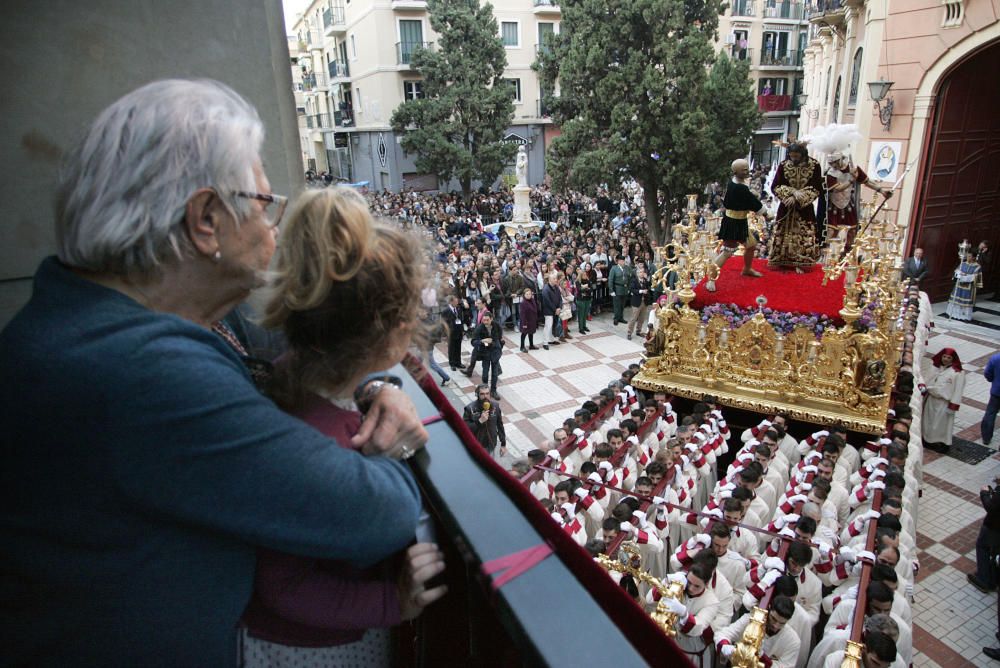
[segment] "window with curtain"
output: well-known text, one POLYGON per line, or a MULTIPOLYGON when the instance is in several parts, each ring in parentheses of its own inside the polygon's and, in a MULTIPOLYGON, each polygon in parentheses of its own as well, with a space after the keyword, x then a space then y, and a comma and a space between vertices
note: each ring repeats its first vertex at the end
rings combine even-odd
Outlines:
POLYGON ((849 95, 848 104, 853 106, 857 103, 858 90, 860 82, 863 49, 859 47, 856 52, 854 57, 849 95))
POLYGON ((413 52, 423 44, 422 25, 422 20, 399 20, 400 50, 400 64, 410 64, 413 52))
POLYGON ((554 23, 550 22, 540 22, 537 24, 538 40, 537 42, 539 51, 548 51, 550 47, 548 45, 548 40, 554 33, 554 23))
POLYGON ((516 102, 521 102, 522 98, 521 93, 521 80, 518 78, 503 79, 510 87, 512 95, 512 99, 516 102))
POLYGON ((501 24, 501 36, 504 47, 519 47, 519 25, 517 22, 503 21, 501 24))

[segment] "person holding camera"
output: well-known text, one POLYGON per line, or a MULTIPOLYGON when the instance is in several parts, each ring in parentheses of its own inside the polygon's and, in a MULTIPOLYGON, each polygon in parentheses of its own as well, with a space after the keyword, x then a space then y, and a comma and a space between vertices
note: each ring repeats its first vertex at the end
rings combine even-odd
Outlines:
POLYGON ((499 442, 500 449, 499 456, 507 456, 506 437, 503 425, 502 414, 499 404, 491 401, 489 385, 481 384, 476 387, 476 399, 465 407, 463 417, 466 424, 486 451, 492 455, 499 442))
POLYGON ((980 498, 986 513, 976 541, 976 572, 967 574, 968 582, 983 592, 991 592, 997 589, 997 569, 996 558, 1000 551, 1000 493, 997 488, 1000 484, 1000 477, 993 479, 993 485, 983 486, 980 492, 980 498))

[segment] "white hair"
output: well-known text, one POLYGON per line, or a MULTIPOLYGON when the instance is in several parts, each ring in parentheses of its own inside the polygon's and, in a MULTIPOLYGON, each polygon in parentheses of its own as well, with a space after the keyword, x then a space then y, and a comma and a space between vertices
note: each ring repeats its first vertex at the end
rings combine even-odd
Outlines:
POLYGON ((190 246, 182 227, 187 201, 200 188, 213 188, 240 218, 249 214, 249 200, 235 196, 236 191, 256 191, 255 171, 264 137, 264 127, 255 109, 232 89, 214 80, 155 80, 119 99, 96 118, 77 147, 66 157, 60 175, 56 203, 56 240, 59 259, 68 265, 103 273, 149 275, 172 255, 180 260, 190 246))

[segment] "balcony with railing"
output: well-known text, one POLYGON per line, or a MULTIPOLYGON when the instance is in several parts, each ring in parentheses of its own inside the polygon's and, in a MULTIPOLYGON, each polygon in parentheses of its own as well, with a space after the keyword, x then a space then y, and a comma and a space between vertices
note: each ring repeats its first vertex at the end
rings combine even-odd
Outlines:
POLYGON ((731 16, 755 16, 755 4, 754 0, 731 0, 731 16))
POLYGON ((324 34, 329 37, 346 31, 346 24, 345 9, 343 5, 338 4, 334 4, 325 8, 322 15, 323 19, 324 34))
POLYGON ((561 9, 557 1, 558 0, 534 0, 534 8, 533 12, 536 14, 551 13, 561 13, 561 9))
POLYGON ((321 113, 319 114, 305 115, 306 123, 306 127, 312 129, 327 129, 332 128, 330 114, 328 113, 321 113))
POLYGON ((315 90, 317 87, 317 83, 316 78, 314 73, 302 73, 302 80, 301 85, 303 91, 308 92, 315 90))
POLYGON ((754 49, 750 48, 741 47, 738 45, 731 45, 730 50, 730 58, 733 60, 745 60, 752 63, 753 59, 754 49))
POLYGON ((806 3, 805 12, 805 17, 810 20, 822 20, 828 14, 838 12, 843 9, 846 0, 810 0, 806 3))
POLYGON ((781 1, 776 2, 766 1, 762 7, 762 14, 765 19, 787 19, 800 21, 804 19, 806 15, 806 7, 803 2, 781 1))
POLYGON ((788 95, 762 94, 757 97, 759 110, 766 113, 771 112, 786 112, 792 110, 792 97, 788 95))
POLYGON ((792 68, 802 66, 802 53, 798 50, 785 50, 763 49, 761 52, 759 67, 769 67, 792 68))
POLYGON ((328 72, 331 82, 338 83, 337 79, 349 79, 350 75, 349 64, 334 60, 328 63, 328 72))
POLYGON ((536 118, 550 118, 551 114, 549 107, 541 97, 536 100, 536 118))
POLYGON ((396 47, 397 65, 404 65, 408 66, 412 65, 413 54, 420 48, 429 49, 433 46, 433 42, 397 42, 396 47))
POLYGON ((426 10, 427 6, 426 0, 391 0, 391 9, 396 10, 426 10))
POLYGON ((349 127, 354 125, 353 117, 353 109, 348 106, 343 106, 341 109, 333 112, 335 126, 340 127, 349 127))

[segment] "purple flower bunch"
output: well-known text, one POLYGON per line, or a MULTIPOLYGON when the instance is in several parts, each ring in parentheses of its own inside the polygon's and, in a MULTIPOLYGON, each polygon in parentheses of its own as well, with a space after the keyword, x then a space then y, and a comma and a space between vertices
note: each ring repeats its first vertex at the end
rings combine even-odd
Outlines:
MULTIPOLYGON (((838 325, 834 319, 826 315, 817 313, 798 313, 781 311, 764 307, 760 312, 778 333, 786 336, 792 333, 797 326, 809 327, 818 340, 827 329, 835 329, 838 325)), ((736 329, 758 314, 758 308, 748 307, 741 307, 735 304, 718 303, 703 308, 701 312, 701 321, 706 324, 716 315, 722 316, 732 329, 736 329)), ((867 330, 874 326, 874 309, 878 305, 869 305, 870 309, 858 322, 859 328, 867 330)))

